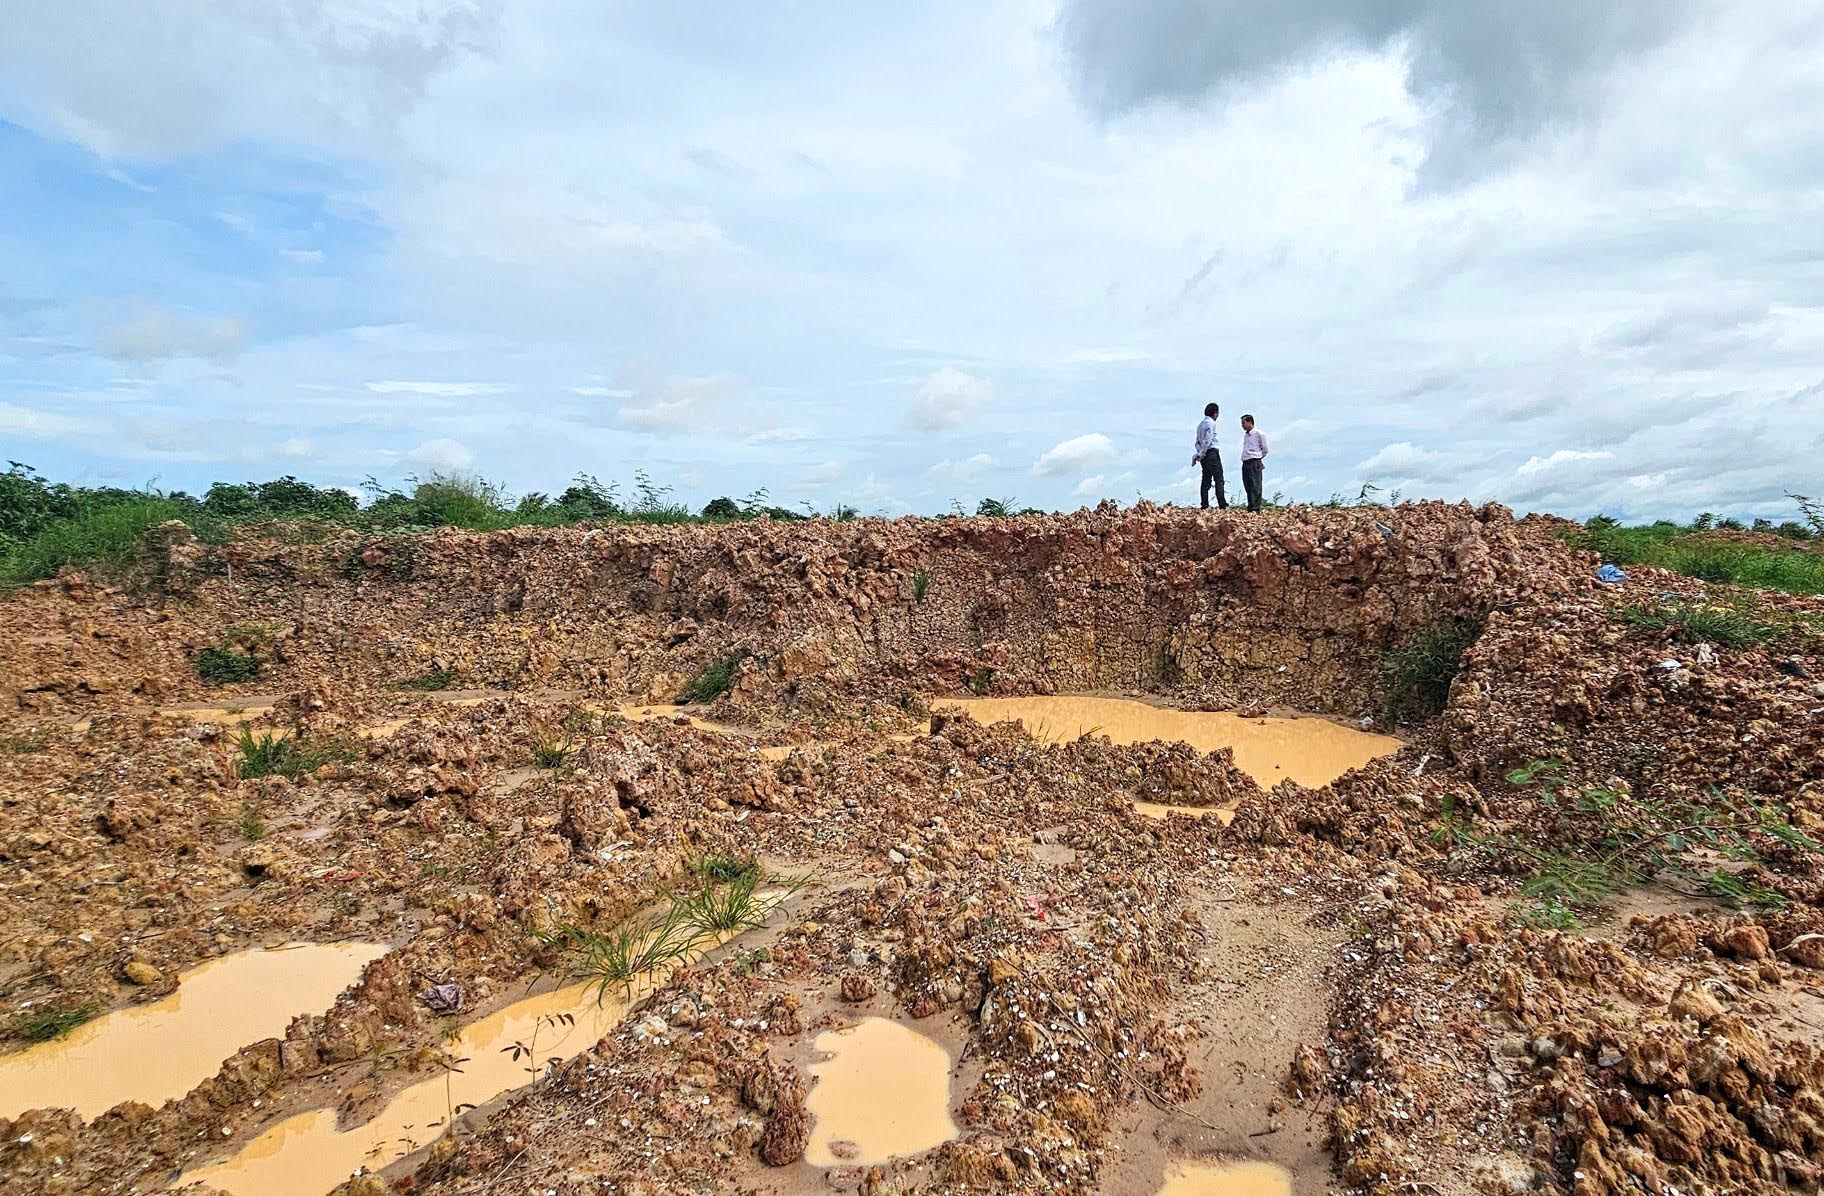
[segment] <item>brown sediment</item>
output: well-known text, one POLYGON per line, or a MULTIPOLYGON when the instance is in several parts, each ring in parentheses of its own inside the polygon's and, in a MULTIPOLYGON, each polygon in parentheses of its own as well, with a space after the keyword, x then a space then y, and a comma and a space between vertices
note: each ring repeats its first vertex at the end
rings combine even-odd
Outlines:
POLYGON ((957 1130, 949 1112, 951 1059, 941 1046, 897 1022, 875 1016, 845 1029, 825 1031, 816 1038, 816 1049, 829 1057, 811 1065, 812 1084, 805 1103, 814 1121, 805 1158, 813 1166, 827 1167, 845 1163, 865 1166, 924 1152, 956 1137, 957 1130))
POLYGON ((245 1045, 282 1033, 295 1016, 322 1011, 357 978, 364 964, 386 953, 384 946, 362 943, 296 944, 272 950, 240 951, 183 972, 177 991, 153 1003, 129 1007, 82 1025, 59 1040, 0 1056, 0 1118, 34 1108, 70 1108, 89 1118, 128 1100, 154 1105, 181 1096, 216 1071, 223 1059, 245 1045))
MULTIPOLYGON (((33 1010, 115 1009, 223 953, 291 940, 398 942, 326 1010, 224 1051, 216 1070, 163 1107, 0 1115, 0 1193, 150 1190, 280 1142, 275 1125, 346 1173, 380 1128, 434 1105, 373 1180, 434 1196, 540 1191, 570 1183, 616 1192, 1027 1191, 1153 1196, 1172 1163, 1271 1162, 1301 1191, 1607 1193, 1812 1190, 1822 1178, 1824 867, 1802 838, 1752 832, 1751 858, 1714 863, 1780 907, 1723 908, 1712 895, 1620 900, 1561 930, 1527 921, 1529 857, 1484 844, 1579 850, 1578 808, 1505 783, 1509 767, 1559 755, 1567 783, 1602 787, 1630 817, 1657 803, 1753 802, 1815 839, 1824 836, 1824 664, 1816 642, 1705 651, 1620 617, 1660 592, 1728 599, 1699 583, 1639 569, 1625 592, 1602 591, 1549 523, 1489 509, 1415 504, 1364 510, 1283 510, 1254 519, 1140 507, 1044 518, 450 532, 174 545, 147 594, 104 588, 77 574, 0 600, 0 1035, 23 1036, 33 1010), (442 1097, 444 1032, 577 965, 570 928, 606 928, 751 857, 810 885, 741 944, 664 977, 574 1055, 464 1115, 463 1131, 426 1141, 462 1096, 442 1097), (823 1033, 882 1017, 948 1051, 950 1141, 888 1156, 812 1140, 810 1050, 823 1033), (1212 710, 1308 710, 1347 721, 1220 718, 1238 734, 1342 735, 1385 717, 1382 654, 1439 625, 1486 625, 1436 717, 1415 710, 1397 742, 1299 774, 1297 743, 1261 763, 1159 720, 1212 710), (1118 743, 1041 716, 996 727, 987 708, 931 721, 933 702, 1100 691, 1181 707, 1118 743), (239 777, 233 731, 154 710, 246 711, 276 696, 255 726, 345 749, 297 779, 239 777), (259 681, 218 688, 195 676, 194 653, 249 619, 283 628, 259 681), (602 717, 676 697, 707 663, 742 658, 726 696, 642 718, 602 717), (393 688, 432 667, 497 688, 432 696, 393 688)), ((1770 618, 1813 619, 1824 602, 1761 596, 1770 618)))
POLYGON ((1232 749, 1235 764, 1265 788, 1288 779, 1308 788, 1322 787, 1346 772, 1398 751, 1403 745, 1399 739, 1346 726, 1323 718, 1246 716, 1233 712, 1185 711, 1122 698, 1090 695, 1050 695, 1002 698, 945 699, 936 708, 964 712, 984 723, 1009 719, 1021 721, 1031 734, 1056 743, 1068 742, 1084 735, 1101 735, 1120 745, 1156 741, 1181 742, 1202 753, 1232 749))

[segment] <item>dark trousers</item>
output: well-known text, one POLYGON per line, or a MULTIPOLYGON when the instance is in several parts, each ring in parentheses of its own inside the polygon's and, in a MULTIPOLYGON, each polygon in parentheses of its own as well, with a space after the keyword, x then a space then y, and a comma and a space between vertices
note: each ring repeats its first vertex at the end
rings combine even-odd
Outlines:
POLYGON ((1201 461, 1202 472, 1200 494, 1202 508, 1210 508, 1211 489, 1213 484, 1219 508, 1226 509, 1228 504, 1224 490, 1224 480, 1223 469, 1219 451, 1213 449, 1206 451, 1201 461))
POLYGON ((1257 513, 1262 509, 1262 492, 1264 463, 1262 459, 1245 459, 1242 463, 1242 477, 1249 511, 1257 513))

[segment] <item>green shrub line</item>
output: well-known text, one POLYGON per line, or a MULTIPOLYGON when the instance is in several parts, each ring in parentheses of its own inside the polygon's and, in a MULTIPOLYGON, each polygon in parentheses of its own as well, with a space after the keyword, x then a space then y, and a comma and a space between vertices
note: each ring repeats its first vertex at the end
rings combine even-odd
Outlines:
POLYGON ((1567 533, 1567 541, 1574 547, 1599 553, 1604 561, 1622 566, 1639 565, 1661 568, 1710 582, 1799 594, 1824 595, 1824 552, 1811 525, 1814 502, 1796 495, 1807 520, 1745 528, 1737 522, 1702 516, 1685 525, 1665 521, 1643 526, 1626 526, 1600 515, 1567 533), (1714 537, 1707 532, 1749 530, 1777 535, 1791 545, 1778 547, 1743 540, 1714 537))

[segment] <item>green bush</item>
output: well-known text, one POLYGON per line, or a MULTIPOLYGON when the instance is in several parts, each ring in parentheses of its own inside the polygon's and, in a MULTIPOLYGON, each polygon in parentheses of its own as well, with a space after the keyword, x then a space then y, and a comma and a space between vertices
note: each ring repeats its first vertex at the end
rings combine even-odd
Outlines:
POLYGON ((1445 620, 1422 630, 1402 645, 1383 654, 1381 664, 1386 721, 1395 725, 1408 716, 1430 717, 1441 713, 1448 700, 1450 687, 1460 670, 1462 656, 1480 637, 1484 624, 1481 617, 1445 620))
POLYGON ((683 697, 690 702, 707 703, 729 691, 738 675, 740 663, 749 655, 744 651, 729 654, 715 659, 706 664, 684 687, 683 697))
POLYGON ((45 524, 30 538, 14 545, 0 564, 0 583, 23 584, 56 576, 62 568, 126 564, 142 555, 148 532, 171 519, 186 521, 197 531, 200 511, 194 500, 147 493, 134 493, 131 497, 45 524))
POLYGON ((231 683, 253 679, 261 673, 262 665, 258 659, 246 653, 214 647, 207 647, 196 653, 195 664, 199 675, 206 681, 217 684, 231 683))

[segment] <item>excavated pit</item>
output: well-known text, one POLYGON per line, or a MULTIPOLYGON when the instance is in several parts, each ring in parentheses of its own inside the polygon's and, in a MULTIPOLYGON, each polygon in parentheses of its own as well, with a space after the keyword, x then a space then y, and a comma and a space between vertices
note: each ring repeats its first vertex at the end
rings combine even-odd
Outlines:
MULTIPOLYGON (((1823 874, 1801 840, 1761 842, 1741 874, 1786 904, 1731 909, 1712 899, 1636 903, 1568 929, 1522 921, 1524 861, 1477 850, 1461 831, 1567 844, 1548 807, 1500 778, 1531 758, 1561 756, 1568 777, 1666 802, 1740 791, 1824 835, 1817 648, 1803 643, 1782 672, 1765 649, 1718 652, 1643 634, 1544 522, 1488 508, 1419 506, 1214 516, 1146 507, 1053 517, 374 535, 297 528, 208 547, 171 528, 135 589, 73 575, 0 599, 0 1034, 0 1070, 51 1057, 205 989, 208 965, 270 942, 395 945, 275 1022, 227 1026, 196 1077, 0 1110, 0 1192, 42 1194, 210 1187, 236 1193, 821 1192, 1577 1192, 1814 1190, 1824 1164, 1824 1059, 1807 1018, 1824 965, 1823 874), (689 892, 725 893, 748 860, 804 886, 723 950, 645 975, 625 1009, 577 997, 582 942, 689 892), (1435 632, 1485 626, 1445 694, 1391 726, 1388 660, 1435 632), (221 687, 196 675, 197 652, 247 644, 261 675, 221 687), (303 753, 294 772, 246 776, 241 732, 303 753), (48 1047, 19 1042, 43 1011, 101 1018, 48 1047)), ((1646 573, 1641 592, 1705 596, 1700 583, 1646 573)), ((1817 604, 1768 598, 1796 620, 1817 604)))

